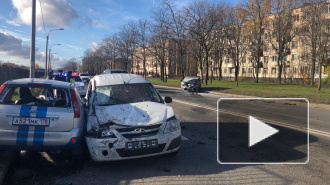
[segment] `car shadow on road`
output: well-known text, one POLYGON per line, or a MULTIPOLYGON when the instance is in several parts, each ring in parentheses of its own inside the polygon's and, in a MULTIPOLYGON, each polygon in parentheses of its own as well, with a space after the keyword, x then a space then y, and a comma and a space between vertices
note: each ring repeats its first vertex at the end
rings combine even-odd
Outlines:
MULTIPOLYGON (((249 127, 247 123, 239 123, 229 122, 221 123, 220 121, 219 128, 219 158, 221 162, 233 163, 235 162, 248 163, 252 162, 277 163, 291 163, 296 162, 303 163, 307 162, 308 158, 308 145, 307 128, 306 132, 294 130, 289 128, 275 125, 268 124, 275 128, 279 130, 279 132, 270 137, 263 140, 253 146, 249 147, 249 127)), ((310 143, 315 142, 319 139, 314 136, 310 136, 309 141, 310 143)))

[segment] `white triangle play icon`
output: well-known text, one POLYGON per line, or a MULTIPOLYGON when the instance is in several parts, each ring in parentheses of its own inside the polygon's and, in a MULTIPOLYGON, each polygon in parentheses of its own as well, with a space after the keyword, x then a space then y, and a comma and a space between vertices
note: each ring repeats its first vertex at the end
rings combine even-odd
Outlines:
POLYGON ((249 147, 250 147, 267 138, 279 132, 278 130, 266 124, 255 118, 251 116, 249 116, 249 147))

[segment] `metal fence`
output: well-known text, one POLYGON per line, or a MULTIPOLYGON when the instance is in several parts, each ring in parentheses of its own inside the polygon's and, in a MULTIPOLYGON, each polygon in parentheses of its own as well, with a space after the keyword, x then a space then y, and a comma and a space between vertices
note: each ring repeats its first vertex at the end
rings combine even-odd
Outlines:
MULTIPOLYGON (((29 69, 22 68, 18 66, 12 66, 4 65, 0 65, 0 84, 2 84, 8 80, 18 79, 23 78, 28 78, 29 76, 29 69)), ((38 78, 44 76, 44 72, 36 71, 35 73, 35 77, 38 78)))

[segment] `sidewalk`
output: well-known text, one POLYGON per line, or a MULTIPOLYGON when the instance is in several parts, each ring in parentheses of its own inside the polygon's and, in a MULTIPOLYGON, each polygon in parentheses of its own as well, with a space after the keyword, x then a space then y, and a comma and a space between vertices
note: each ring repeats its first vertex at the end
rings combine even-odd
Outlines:
MULTIPOLYGON (((250 96, 244 95, 230 94, 218 92, 209 91, 205 91, 202 93, 208 93, 217 95, 233 97, 234 98, 261 98, 263 97, 250 96)), ((313 103, 309 103, 309 107, 314 108, 319 108, 323 109, 330 110, 330 104, 323 104, 313 103)), ((175 87, 165 86, 159 85, 155 85, 153 86, 158 87, 172 89, 181 90, 181 88, 175 87)))
POLYGON ((13 152, 11 151, 4 150, 0 150, 0 185, 2 184, 5 177, 8 169, 13 158, 13 152))

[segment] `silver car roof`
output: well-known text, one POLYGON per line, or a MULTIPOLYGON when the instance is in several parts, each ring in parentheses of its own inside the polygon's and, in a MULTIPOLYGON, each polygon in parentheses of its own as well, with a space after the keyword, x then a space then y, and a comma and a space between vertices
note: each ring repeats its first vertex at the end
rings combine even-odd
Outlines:
POLYGON ((122 74, 117 73, 115 74, 103 74, 95 76, 94 76, 93 80, 95 80, 96 84, 96 86, 115 85, 125 84, 146 83, 150 83, 149 81, 141 76, 133 74, 126 74, 122 73, 122 74))
POLYGON ((8 81, 4 83, 9 84, 24 84, 29 85, 27 84, 35 83, 48 84, 52 86, 62 87, 66 88, 70 88, 71 84, 67 82, 60 81, 54 80, 45 79, 37 78, 25 78, 21 79, 9 80, 8 81))

